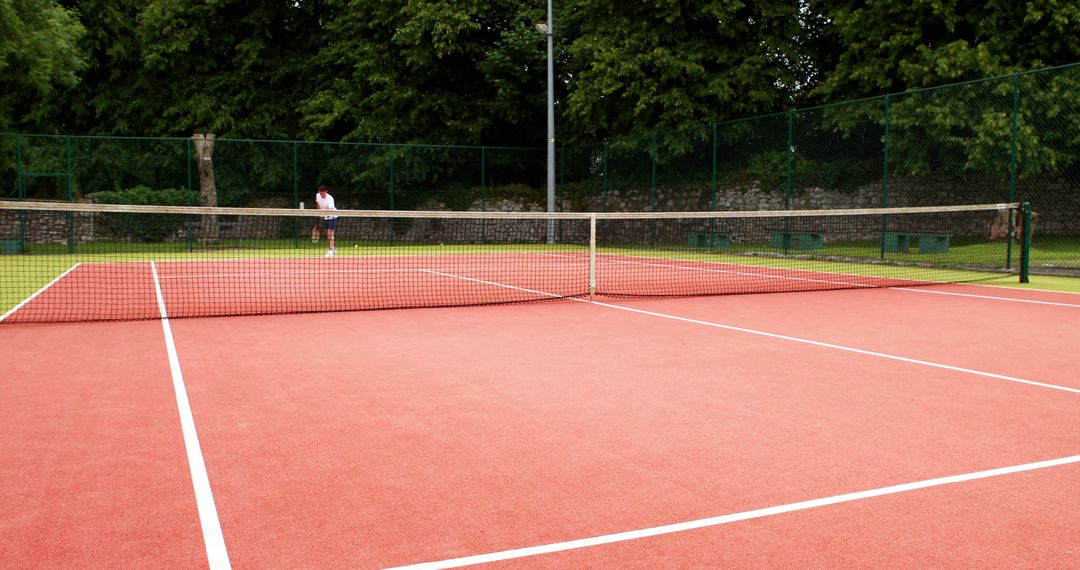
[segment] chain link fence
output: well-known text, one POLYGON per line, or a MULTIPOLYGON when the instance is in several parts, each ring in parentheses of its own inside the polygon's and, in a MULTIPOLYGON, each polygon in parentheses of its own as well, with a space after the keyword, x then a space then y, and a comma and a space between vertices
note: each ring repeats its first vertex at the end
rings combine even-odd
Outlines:
MULTIPOLYGON (((1031 272, 1080 276, 1080 95, 1080 64, 824 106, 639 137, 628 137, 562 151, 560 202, 565 210, 632 211, 766 210, 928 206, 1029 201, 1034 209, 1031 272)), ((985 228, 986 237, 1008 241, 1019 220, 1006 219, 985 228)))
MULTIPOLYGON (((1031 272, 1080 275, 1080 65, 1076 65, 878 97, 560 149, 557 168, 557 208, 562 211, 723 211, 925 206, 1030 201, 1036 211, 1031 272)), ((200 160, 196 139, 135 138, 0 134, 0 198, 111 203, 277 207, 311 206, 316 187, 329 185, 341 209, 543 211, 546 207, 546 154, 544 149, 278 141, 213 140, 212 151, 200 160)), ((1006 241, 1017 220, 1006 220, 986 232, 1006 241)))

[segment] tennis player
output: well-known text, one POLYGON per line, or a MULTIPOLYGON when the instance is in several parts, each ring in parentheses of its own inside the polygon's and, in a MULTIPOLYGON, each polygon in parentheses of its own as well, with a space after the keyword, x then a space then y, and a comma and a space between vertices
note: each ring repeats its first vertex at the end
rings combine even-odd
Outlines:
MULTIPOLYGON (((335 256, 335 244, 334 231, 336 226, 337 216, 324 216, 322 221, 328 240, 329 249, 325 256, 327 259, 335 256)), ((318 209, 329 210, 337 210, 333 196, 329 194, 327 186, 321 185, 318 189, 315 199, 318 209)))

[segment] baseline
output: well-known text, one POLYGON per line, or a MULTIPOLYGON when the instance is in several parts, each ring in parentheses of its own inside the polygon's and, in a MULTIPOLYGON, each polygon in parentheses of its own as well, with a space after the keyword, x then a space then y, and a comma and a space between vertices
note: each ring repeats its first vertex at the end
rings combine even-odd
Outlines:
POLYGON ((433 570, 459 567, 546 554, 687 531, 833 505, 895 494, 995 477, 1080 463, 1080 454, 1053 459, 937 478, 848 493, 713 517, 606 535, 549 544, 424 563, 394 567, 386 570, 433 570))
POLYGON ((930 294, 946 295, 991 300, 1011 302, 1054 306, 1080 309, 1080 303, 1068 303, 1009 297, 976 294, 972 293, 963 293, 952 291, 943 291, 931 289, 924 289, 904 287, 891 287, 890 289, 901 291, 930 294))

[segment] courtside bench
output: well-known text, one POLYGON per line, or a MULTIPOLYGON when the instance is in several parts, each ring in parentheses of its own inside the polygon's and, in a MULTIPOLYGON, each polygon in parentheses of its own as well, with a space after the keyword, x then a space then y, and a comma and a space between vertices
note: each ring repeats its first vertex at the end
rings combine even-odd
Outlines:
POLYGON ((219 218, 218 225, 219 234, 218 239, 221 241, 232 241, 235 248, 239 248, 240 244, 239 219, 219 218))
POLYGON ((918 253, 947 253, 949 249, 951 234, 915 231, 886 231, 883 235, 883 251, 888 252, 895 252, 908 253, 913 241, 918 243, 918 253))
POLYGON ((0 254, 18 254, 24 252, 24 246, 22 241, 17 239, 0 239, 0 254))
POLYGON ((719 249, 723 249, 730 248, 732 244, 731 234, 714 232, 688 232, 688 247, 705 247, 719 249))
POLYGON ((802 231, 776 230, 770 230, 770 247, 781 249, 815 250, 824 248, 825 237, 823 233, 802 231))

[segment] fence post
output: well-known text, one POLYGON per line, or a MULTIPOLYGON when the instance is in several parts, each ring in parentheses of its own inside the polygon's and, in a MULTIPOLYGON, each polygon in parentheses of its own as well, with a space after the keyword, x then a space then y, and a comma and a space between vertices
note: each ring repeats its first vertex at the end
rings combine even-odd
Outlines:
POLYGON ((793 110, 787 111, 787 127, 786 150, 786 161, 785 210, 791 209, 791 201, 793 170, 792 168, 793 158, 793 110))
POLYGON ((1021 206, 1023 218, 1023 225, 1021 249, 1020 283, 1029 283, 1030 250, 1031 234, 1031 204, 1025 201, 1021 206))
MULTIPOLYGON (((23 142, 21 134, 16 133, 16 161, 17 191, 19 200, 26 200, 26 193, 23 160, 23 142)), ((22 253, 28 253, 28 237, 26 215, 25 211, 19 210, 18 214, 19 226, 19 251, 22 253)))
MULTIPOLYGON (((1016 202, 1016 183, 1018 159, 1018 121, 1019 99, 1019 75, 1014 75, 1013 79, 1011 135, 1009 188, 1008 203, 1016 202)), ((1008 221, 1008 235, 1006 257, 1006 269, 1011 268, 1012 245, 1011 237, 1014 233, 1015 215, 1010 213, 1008 221)))
POLYGON ((300 176, 298 152, 298 142, 293 140, 292 147, 292 166, 294 198, 293 208, 299 208, 299 180, 300 176))
POLYGON ((603 167, 602 190, 604 198, 604 206, 603 204, 604 211, 610 211, 608 177, 609 179, 608 167, 609 147, 609 143, 607 139, 605 139, 603 145, 603 155, 602 159, 603 167))
POLYGON ((715 212, 718 208, 718 135, 717 126, 714 122, 712 125, 712 177, 711 181, 712 187, 712 196, 710 209, 715 212))
POLYGON ((885 95, 884 100, 884 124, 883 147, 882 198, 882 207, 885 208, 889 207, 889 160, 891 113, 891 99, 889 95, 885 95))
MULTIPOLYGON (((882 208, 888 207, 889 201, 889 151, 890 135, 891 113, 891 101, 890 97, 887 93, 884 98, 884 122, 883 145, 882 188, 882 208)), ((884 260, 886 251, 885 245, 888 228, 888 219, 887 214, 883 214, 880 244, 880 258, 884 260)))
POLYGON ((657 196, 656 177, 657 153, 656 134, 652 133, 650 141, 651 167, 650 196, 650 211, 656 211, 657 196))
MULTIPOLYGON (((299 193, 299 171, 298 142, 294 140, 292 144, 293 156, 293 169, 294 202, 293 207, 300 208, 299 193)), ((294 219, 293 224, 294 248, 299 250, 300 244, 300 225, 301 223, 299 219, 294 219)))
MULTIPOLYGON (((74 200, 72 167, 73 169, 73 152, 70 135, 65 138, 65 168, 64 179, 67 202, 71 204, 74 200)), ((69 254, 75 253, 75 220, 73 212, 67 212, 67 249, 69 254)))
POLYGON ((19 200, 25 200, 26 194, 24 172, 23 161, 24 163, 23 152, 23 144, 22 135, 16 132, 16 166, 17 188, 17 192, 19 200))
POLYGON ((389 147, 389 178, 388 182, 389 202, 389 210, 395 210, 395 153, 396 155, 395 145, 391 144, 389 147))
MULTIPOLYGON (((194 192, 193 184, 192 159, 192 148, 193 144, 192 139, 188 136, 185 140, 187 179, 187 205, 192 207, 194 192)), ((190 218, 186 218, 186 251, 190 253, 193 249, 193 222, 190 218)))
MULTIPOLYGON (((657 154, 658 156, 656 137, 654 132, 651 136, 651 162, 650 205, 650 211, 656 212, 658 198, 657 194, 658 190, 656 184, 657 154)), ((652 220, 652 229, 649 244, 654 246, 658 240, 658 220, 652 220)))
MULTIPOLYGON (((563 145, 558 148, 558 159, 559 171, 557 187, 557 198, 559 198, 562 190, 565 186, 565 145, 563 145)), ((560 211, 566 211, 566 205, 563 199, 558 200, 559 205, 557 209, 560 211)))

